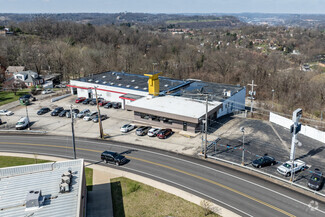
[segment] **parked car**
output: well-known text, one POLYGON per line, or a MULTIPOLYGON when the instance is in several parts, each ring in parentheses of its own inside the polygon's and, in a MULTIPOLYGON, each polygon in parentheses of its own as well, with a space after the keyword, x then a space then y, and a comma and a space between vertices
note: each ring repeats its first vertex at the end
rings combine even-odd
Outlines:
POLYGON ((2 125, 2 121, 0 117, 0 125, 2 125))
POLYGON ((58 116, 60 112, 61 112, 65 109, 62 107, 58 107, 56 108, 51 112, 51 116, 58 116))
POLYGON ((84 101, 85 99, 86 101, 86 97, 78 97, 75 101, 75 103, 80 103, 84 101))
POLYGON ((157 137, 160 139, 165 139, 169 136, 172 135, 172 130, 170 129, 164 129, 160 130, 157 134, 157 137))
MULTIPOLYGON (((79 109, 72 109, 72 112, 75 116, 74 117, 79 113, 79 109)), ((69 110, 66 114, 67 119, 68 118, 71 118, 71 111, 69 110)))
POLYGON ((92 120, 98 113, 97 111, 92 111, 94 112, 91 112, 85 115, 83 119, 83 120, 88 121, 92 120))
POLYGON ((252 162, 252 166, 257 167, 255 168, 260 168, 266 166, 268 166, 276 164, 275 158, 265 155, 266 156, 261 157, 257 159, 252 162))
POLYGON ((24 99, 28 99, 32 101, 36 101, 36 98, 33 96, 29 94, 27 94, 22 96, 18 99, 20 100, 24 99))
POLYGON ((147 135, 148 132, 151 128, 151 126, 139 126, 141 127, 137 128, 136 132, 135 130, 136 135, 141 136, 147 135))
POLYGON ((322 172, 318 169, 316 168, 310 178, 308 182, 308 187, 314 190, 320 190, 323 184, 323 176, 322 172))
POLYGON ((66 113, 70 111, 71 110, 66 109, 66 110, 61 111, 58 116, 61 117, 65 117, 66 113))
POLYGON ((49 89, 45 89, 40 93, 43 95, 53 93, 53 90, 49 89))
POLYGON ((9 111, 5 109, 1 110, 0 111, 0 115, 5 116, 3 115, 8 116, 15 114, 11 111, 9 111))
POLYGON ((146 134, 150 137, 154 137, 158 135, 156 134, 162 129, 160 128, 151 128, 148 132, 148 134, 146 134))
POLYGON ((92 99, 89 103, 89 104, 95 106, 93 105, 97 105, 96 99, 92 99))
POLYGON ((113 104, 111 102, 107 102, 104 106, 104 108, 108 108, 106 109, 111 108, 112 108, 113 104))
POLYGON ((105 100, 101 100, 99 103, 99 106, 103 106, 107 104, 109 101, 105 100))
POLYGON ((137 127, 133 124, 126 124, 124 125, 120 128, 121 133, 122 132, 125 133, 130 131, 136 128, 137 127))
POLYGON ((29 119, 27 117, 24 117, 20 118, 18 122, 17 122, 15 127, 17 131, 18 130, 22 130, 28 127, 29 125, 29 119))
POLYGON ((291 175, 292 170, 295 174, 296 173, 305 169, 306 165, 306 163, 300 160, 295 160, 293 170, 292 167, 292 163, 291 161, 287 161, 277 168, 277 170, 279 173, 288 177, 288 176, 292 176, 291 175))
POLYGON ((112 105, 114 109, 118 109, 121 108, 121 102, 113 102, 112 105))
POLYGON ((48 107, 44 107, 40 109, 37 113, 37 115, 42 115, 50 111, 51 111, 48 107))
MULTIPOLYGON (((97 114, 96 116, 92 118, 92 121, 95 123, 99 122, 99 117, 98 119, 99 115, 97 114)), ((107 115, 103 114, 101 114, 101 121, 105 120, 109 117, 107 115)))
POLYGON ((93 99, 91 98, 87 98, 81 103, 85 104, 89 104, 89 102, 93 99))
POLYGON ((55 85, 55 88, 66 88, 66 85, 62 84, 59 84, 55 85))
POLYGON ((77 117, 79 118, 83 118, 86 114, 90 113, 90 110, 89 109, 85 109, 83 110, 79 113, 78 113, 77 117))
POLYGON ((107 163, 113 163, 118 166, 126 163, 127 161, 127 160, 124 156, 119 154, 115 152, 109 151, 104 151, 101 155, 101 160, 102 160, 107 163))

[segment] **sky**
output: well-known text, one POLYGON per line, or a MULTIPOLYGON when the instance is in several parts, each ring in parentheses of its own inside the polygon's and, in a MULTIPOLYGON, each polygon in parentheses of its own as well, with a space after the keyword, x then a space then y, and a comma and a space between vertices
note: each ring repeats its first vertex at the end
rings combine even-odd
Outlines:
POLYGON ((87 12, 106 13, 133 12, 156 13, 236 13, 249 12, 272 13, 319 14, 325 14, 325 0, 0 0, 0 13, 74 13, 87 12))

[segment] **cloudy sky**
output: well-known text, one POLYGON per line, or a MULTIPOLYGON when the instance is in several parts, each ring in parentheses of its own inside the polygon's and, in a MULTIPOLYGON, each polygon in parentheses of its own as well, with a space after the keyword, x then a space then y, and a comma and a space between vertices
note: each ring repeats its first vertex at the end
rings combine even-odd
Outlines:
POLYGON ((314 13, 325 14, 325 0, 0 0, 0 13, 60 13, 95 12, 101 13, 134 12, 157 13, 234 13, 249 12, 272 13, 314 13))

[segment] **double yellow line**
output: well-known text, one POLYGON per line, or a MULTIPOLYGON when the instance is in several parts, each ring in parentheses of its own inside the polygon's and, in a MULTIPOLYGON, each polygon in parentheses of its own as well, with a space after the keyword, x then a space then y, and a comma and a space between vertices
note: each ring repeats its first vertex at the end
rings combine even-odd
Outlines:
MULTIPOLYGON (((211 180, 185 171, 168 166, 163 164, 157 163, 139 158, 128 156, 129 159, 137 160, 143 162, 154 165, 158 166, 178 172, 198 179, 202 180, 220 187, 228 190, 232 192, 254 201, 284 214, 291 217, 295 217, 294 215, 283 210, 279 208, 260 200, 244 193, 217 182, 211 180)), ((56 145, 39 144, 25 143, 16 143, 4 142, 0 142, 0 144, 9 144, 18 145, 33 146, 44 147, 59 148, 72 149, 72 147, 68 147, 56 145)), ((75 148, 78 150, 86 151, 91 152, 101 153, 103 151, 92 150, 94 149, 79 148, 75 148)))

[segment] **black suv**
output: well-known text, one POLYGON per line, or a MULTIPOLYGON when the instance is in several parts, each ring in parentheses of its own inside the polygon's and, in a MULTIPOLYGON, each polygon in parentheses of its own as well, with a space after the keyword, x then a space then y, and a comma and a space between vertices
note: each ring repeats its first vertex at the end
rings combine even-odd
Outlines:
POLYGON ((107 163, 113 163, 118 166, 126 163, 127 161, 127 160, 124 156, 119 154, 115 152, 109 151, 104 151, 101 155, 101 160, 105 161, 107 163))
POLYGON ((118 109, 121 108, 121 103, 119 102, 113 102, 112 105, 114 109, 118 109))
POLYGON ((323 174, 317 167, 311 176, 308 182, 308 187, 314 190, 320 190, 322 188, 323 182, 323 174))
POLYGON ((60 112, 61 112, 65 109, 62 107, 58 107, 56 108, 51 112, 51 116, 58 116, 60 112))
POLYGON ((41 108, 37 113, 37 115, 41 115, 46 113, 50 111, 52 111, 47 107, 43 107, 45 108, 41 108))

